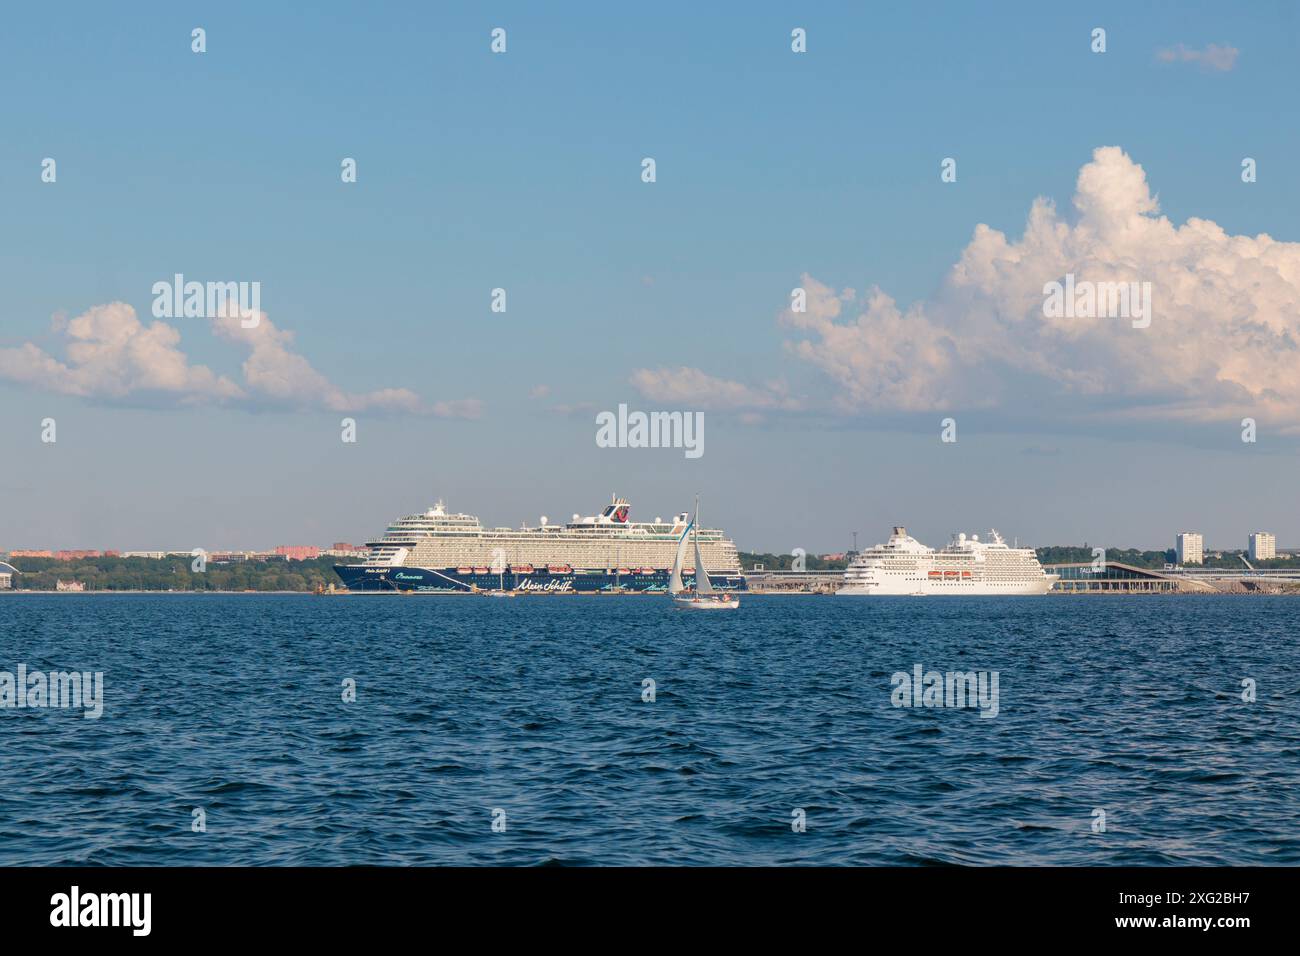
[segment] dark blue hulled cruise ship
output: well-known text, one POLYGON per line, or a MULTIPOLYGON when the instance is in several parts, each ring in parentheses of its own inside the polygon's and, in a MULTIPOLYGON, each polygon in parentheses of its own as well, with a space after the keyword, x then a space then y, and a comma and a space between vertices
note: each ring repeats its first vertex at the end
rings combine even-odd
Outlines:
MULTIPOLYGON (((566 525, 554 526, 543 516, 536 527, 486 529, 473 515, 447 512, 441 501, 423 513, 408 515, 392 523, 380 539, 366 543, 370 555, 363 564, 334 566, 345 587, 355 591, 484 592, 557 594, 572 593, 665 592, 677 545, 689 525, 689 515, 682 513, 669 521, 631 522, 628 501, 615 497, 597 516, 574 516, 566 525)), ((711 584, 726 591, 746 589, 734 543, 719 529, 700 529, 697 535, 711 584)), ((694 568, 686 568, 683 577, 693 582, 694 568)))

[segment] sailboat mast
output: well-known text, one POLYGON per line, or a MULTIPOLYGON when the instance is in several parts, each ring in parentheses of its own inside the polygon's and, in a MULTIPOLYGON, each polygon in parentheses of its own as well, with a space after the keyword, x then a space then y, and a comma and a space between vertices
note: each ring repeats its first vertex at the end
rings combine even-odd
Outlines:
POLYGON ((693 541, 696 567, 695 572, 695 591, 698 597, 700 590, 700 581, 703 571, 698 538, 699 524, 699 501, 700 497, 698 492, 695 497, 695 518, 693 528, 693 541))
POLYGON ((698 497, 696 510, 694 546, 696 571, 695 582, 695 590, 697 595, 711 595, 714 590, 709 579, 707 570, 705 566, 699 541, 699 530, 698 497))

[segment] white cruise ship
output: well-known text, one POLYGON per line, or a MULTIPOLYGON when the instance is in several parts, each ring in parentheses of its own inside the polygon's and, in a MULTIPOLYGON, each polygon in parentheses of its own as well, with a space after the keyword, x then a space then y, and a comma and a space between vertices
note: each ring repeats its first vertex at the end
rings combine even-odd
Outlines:
POLYGON ((1047 593, 1057 576, 1046 574, 1032 549, 1009 547, 996 531, 991 531, 987 541, 981 541, 978 535, 955 534, 947 546, 939 550, 927 547, 910 536, 903 527, 894 527, 888 542, 861 552, 853 559, 845 573, 845 583, 836 595, 1037 595, 1047 593))

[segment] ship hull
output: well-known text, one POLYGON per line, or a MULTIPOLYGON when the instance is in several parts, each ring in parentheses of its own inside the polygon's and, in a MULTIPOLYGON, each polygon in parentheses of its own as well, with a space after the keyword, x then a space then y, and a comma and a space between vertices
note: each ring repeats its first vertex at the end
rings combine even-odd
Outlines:
MULTIPOLYGON (((362 592, 405 591, 429 593, 467 593, 502 589, 525 593, 550 594, 649 593, 667 593, 668 572, 617 574, 613 572, 574 572, 556 573, 540 570, 530 574, 506 572, 503 577, 495 573, 462 573, 454 568, 440 569, 406 566, 334 565, 335 572, 348 590, 362 592)), ((744 576, 709 574, 710 581, 716 589, 728 591, 746 591, 744 576)))

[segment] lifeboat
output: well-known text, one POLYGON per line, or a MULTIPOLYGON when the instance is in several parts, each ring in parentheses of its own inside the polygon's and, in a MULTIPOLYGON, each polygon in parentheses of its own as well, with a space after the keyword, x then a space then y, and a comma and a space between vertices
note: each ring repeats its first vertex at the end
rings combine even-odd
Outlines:
POLYGON ((955 571, 944 571, 942 575, 946 578, 955 577, 959 577, 959 572, 955 571))
POLYGON ((534 567, 529 564, 524 564, 522 565, 515 565, 510 568, 511 572, 517 574, 532 574, 534 571, 534 567))
POLYGON ((629 575, 633 572, 628 568, 618 568, 616 572, 620 575, 629 575))
POLYGON ((552 574, 565 574, 572 573, 573 570, 571 566, 566 564, 566 565, 547 565, 547 571, 552 574))
POLYGON ((485 574, 489 573, 490 568, 486 567, 477 567, 477 566, 473 568, 473 573, 478 574, 485 574))
POLYGON ((457 573, 462 574, 470 574, 474 572, 473 568, 466 566, 456 568, 457 573))
POLYGON ((931 571, 927 574, 929 578, 942 578, 942 572, 938 571, 931 571))
POLYGON ((646 568, 645 567, 637 569, 637 573, 644 575, 651 575, 656 573, 656 570, 652 568, 646 568))
POLYGON ((970 571, 962 571, 960 576, 964 579, 969 579, 973 576, 970 571))

